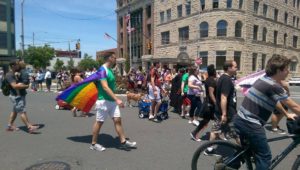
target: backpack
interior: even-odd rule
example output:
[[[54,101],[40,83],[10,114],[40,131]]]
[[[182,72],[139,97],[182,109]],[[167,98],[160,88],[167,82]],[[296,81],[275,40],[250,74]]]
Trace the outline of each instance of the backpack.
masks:
[[[9,82],[8,82],[6,78],[5,78],[2,80],[1,89],[4,96],[9,96],[10,94],[11,87]]]

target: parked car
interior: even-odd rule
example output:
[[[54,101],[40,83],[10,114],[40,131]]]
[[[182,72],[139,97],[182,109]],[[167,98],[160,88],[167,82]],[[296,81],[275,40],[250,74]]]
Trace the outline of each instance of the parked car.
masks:
[[[289,81],[289,85],[291,86],[296,85],[300,85],[300,77],[291,77]]]

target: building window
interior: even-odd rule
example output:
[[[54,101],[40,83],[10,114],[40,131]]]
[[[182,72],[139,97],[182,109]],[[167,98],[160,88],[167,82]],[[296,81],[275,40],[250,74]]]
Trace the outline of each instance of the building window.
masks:
[[[284,42],[283,43],[285,47],[287,44],[287,34],[285,32],[284,37]]]
[[[266,55],[267,54],[262,54],[261,63],[261,70],[265,69]]]
[[[297,20],[296,27],[299,28],[299,18],[297,16]]]
[[[292,60],[290,64],[290,71],[292,72],[296,72],[297,70],[297,61],[296,60]]]
[[[201,5],[200,3],[202,11],[205,9],[205,0],[200,0]]]
[[[296,16],[293,16],[293,25],[295,28],[296,24]]]
[[[185,5],[186,10],[186,14],[187,16],[191,14],[191,1],[187,1]]]
[[[150,18],[151,16],[151,6],[147,6],[146,11],[147,13],[147,17]]]
[[[223,70],[223,66],[226,60],[226,51],[216,51],[216,70]]]
[[[254,25],[253,32],[253,40],[257,40],[258,32],[258,25]]]
[[[0,48],[7,48],[8,47],[7,44],[7,32],[0,32]]]
[[[219,5],[219,0],[213,0],[213,9],[217,9]]]
[[[256,0],[254,2],[254,13],[257,14],[258,14],[259,4],[260,3]]]
[[[285,0],[285,3],[288,4],[288,0]]]
[[[119,21],[120,28],[123,28],[123,17],[121,17],[120,16]]]
[[[274,44],[277,44],[278,31],[274,31],[274,37],[273,35],[274,39]]]
[[[208,34],[209,26],[207,22],[202,22],[200,25],[200,37],[203,38],[204,37],[208,37]]]
[[[297,0],[297,9],[299,9],[300,5],[300,0]]]
[[[298,36],[293,36],[293,47],[296,48],[297,48],[297,46]]]
[[[217,25],[217,36],[226,36],[227,34],[227,22],[224,20],[222,20],[218,22]]]
[[[285,12],[284,23],[287,24],[288,24],[288,14],[289,13]]]
[[[167,12],[167,21],[170,21],[171,19],[171,9],[168,9]]]
[[[199,52],[199,56],[200,56],[202,60],[202,64],[200,65],[200,69],[205,68],[207,67],[208,63],[208,52],[206,51],[201,51],[203,52]]]
[[[241,61],[241,51],[234,51],[234,60],[237,64],[238,71],[239,69],[240,71]]]
[[[168,31],[166,32],[162,32],[161,35],[161,44],[163,45],[171,43],[170,42],[170,32]]]
[[[252,62],[252,71],[256,71],[257,59],[257,53],[253,53]]]
[[[268,6],[265,4],[263,6],[263,16],[266,17],[267,17]]]
[[[274,20],[277,21],[278,21],[278,9],[274,9]]]
[[[241,21],[237,21],[235,25],[235,37],[242,37],[242,26],[243,26]]]
[[[243,7],[243,0],[239,0],[239,9],[242,9]]]
[[[7,21],[6,12],[7,14],[6,10],[6,6],[2,4],[0,4],[0,12],[1,10],[0,15],[0,21]]]
[[[164,11],[163,11],[161,12],[160,13],[160,23],[164,23]]]
[[[266,42],[267,32],[267,30],[264,26],[262,36],[262,41]]]
[[[178,5],[177,8],[177,16],[178,18],[182,17],[182,5]]]
[[[232,0],[227,0],[227,8],[232,8]]]
[[[187,26],[188,27],[179,28],[179,40],[180,42],[189,40],[189,27]]]
[[[120,39],[119,43],[122,44],[123,44],[123,33],[120,33]]]
[[[293,0],[293,7],[296,7],[296,0]]]

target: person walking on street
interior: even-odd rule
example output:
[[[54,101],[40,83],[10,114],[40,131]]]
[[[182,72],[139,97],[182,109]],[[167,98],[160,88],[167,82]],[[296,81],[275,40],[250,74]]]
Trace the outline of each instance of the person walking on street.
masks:
[[[52,81],[51,73],[49,69],[47,69],[45,76],[45,78],[44,78],[46,81],[46,87],[48,92],[50,92]]]
[[[89,148],[92,150],[100,151],[104,151],[106,148],[101,145],[97,143],[98,136],[101,128],[106,118],[109,117],[114,121],[115,129],[119,137],[122,148],[126,149],[136,147],[137,143],[136,142],[132,142],[126,139],[122,125],[121,118],[120,107],[124,108],[124,104],[114,93],[116,85],[115,77],[112,70],[116,63],[116,56],[114,53],[110,53],[103,57],[105,62],[99,69],[98,72],[102,76],[99,81],[97,86],[98,88],[98,99],[96,102],[96,120],[93,126],[92,142]]]
[[[12,61],[9,65],[11,69],[11,71],[6,74],[6,78],[7,80],[10,84],[11,88],[9,98],[12,103],[13,109],[10,115],[8,124],[7,129],[7,131],[14,131],[19,130],[15,125],[14,127],[14,122],[17,116],[17,114],[20,114],[21,119],[28,129],[28,133],[32,133],[40,127],[36,126],[35,126],[30,123],[26,112],[26,94],[27,94],[26,90],[29,86],[29,84],[27,83],[23,83],[25,82],[29,82],[29,80],[24,80],[21,78],[28,77],[27,75],[20,75],[17,79],[16,74],[21,72],[21,73],[25,74],[25,72],[21,70],[20,64],[16,61]]]

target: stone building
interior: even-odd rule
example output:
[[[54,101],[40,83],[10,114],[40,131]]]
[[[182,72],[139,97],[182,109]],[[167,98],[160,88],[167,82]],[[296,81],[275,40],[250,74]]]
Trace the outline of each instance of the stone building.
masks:
[[[299,62],[300,48],[299,39],[300,33],[299,24],[300,12],[299,8],[300,4],[300,0],[154,0],[154,33],[154,49],[153,60],[159,60],[163,64],[168,64],[171,68],[175,66],[180,67],[194,62],[197,57],[202,57],[202,69],[211,64],[215,64],[217,69],[221,70],[224,61],[230,59],[235,60],[238,64],[240,75],[244,75],[264,68],[268,59],[274,54],[282,54],[293,60],[290,66],[291,76],[299,75]]]
[[[15,31],[15,14],[14,8],[15,10],[14,4],[14,0],[0,0],[0,67],[2,67],[6,72],[8,69],[8,64],[10,60],[15,59]]]
[[[117,7],[116,11],[117,15],[117,40],[118,44],[117,49],[117,64],[119,70],[125,70],[125,62],[126,58],[131,58],[131,66],[137,68],[142,65],[147,68],[151,63],[150,59],[152,58],[153,50],[152,46],[153,38],[153,0],[146,0],[148,1],[140,0],[117,0]],[[142,58],[144,58],[146,62],[142,62]],[[129,26],[129,20],[130,22],[130,29]]]

